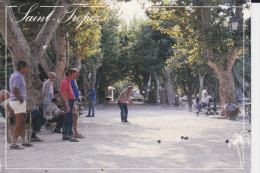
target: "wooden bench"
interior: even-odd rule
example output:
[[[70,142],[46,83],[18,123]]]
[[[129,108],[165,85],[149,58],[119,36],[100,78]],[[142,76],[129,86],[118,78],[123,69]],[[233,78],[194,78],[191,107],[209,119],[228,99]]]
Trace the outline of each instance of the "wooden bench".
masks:
[[[12,136],[15,125],[15,121],[14,115],[13,116],[10,118],[5,119],[7,120],[7,133],[6,131],[7,136],[7,140],[10,144],[11,140],[11,136]],[[26,116],[29,116],[29,122],[26,122],[26,117],[25,120],[25,134],[27,137],[27,139],[30,143],[31,141],[32,130],[32,126],[31,111],[29,115],[26,114]],[[11,118],[12,118],[14,121],[14,122],[11,122]]]

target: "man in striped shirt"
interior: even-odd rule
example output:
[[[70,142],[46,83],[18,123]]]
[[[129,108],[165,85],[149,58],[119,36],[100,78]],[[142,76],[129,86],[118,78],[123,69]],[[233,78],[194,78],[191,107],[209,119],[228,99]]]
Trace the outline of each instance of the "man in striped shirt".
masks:
[[[130,86],[128,86],[128,88],[124,90],[120,93],[120,95],[118,99],[118,104],[121,111],[121,122],[128,122],[127,118],[128,114],[127,100],[130,104],[130,106],[133,106],[133,102],[130,99],[130,95],[132,91],[132,87]]]

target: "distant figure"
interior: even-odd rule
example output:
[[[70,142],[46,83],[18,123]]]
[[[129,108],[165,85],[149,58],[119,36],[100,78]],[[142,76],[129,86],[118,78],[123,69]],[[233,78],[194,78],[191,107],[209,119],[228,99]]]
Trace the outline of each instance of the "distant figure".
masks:
[[[126,101],[127,103],[127,100],[130,104],[130,106],[133,106],[133,102],[130,99],[130,95],[132,91],[132,87],[130,86],[128,86],[128,88],[122,91],[119,96],[118,100],[118,104],[121,111],[121,120],[122,124],[124,122],[128,122],[127,118],[128,116],[128,109]]]
[[[55,81],[56,75],[54,72],[49,72],[48,74],[48,78],[50,78],[43,83],[42,91],[43,101],[44,109],[45,111],[47,107],[51,102],[52,98],[54,97],[53,94],[54,93],[53,86],[53,82]]]
[[[95,115],[95,103],[96,99],[95,92],[95,88],[94,88],[92,83],[89,83],[89,88],[87,96],[88,94],[88,104],[89,108],[88,115],[85,117],[94,117]],[[91,113],[92,111],[92,115],[90,115]]]
[[[23,149],[18,145],[16,144],[17,142],[18,137],[21,136],[22,140],[22,145],[28,147],[32,146],[30,143],[25,140],[25,124],[26,104],[26,84],[23,76],[28,73],[28,68],[29,68],[26,62],[24,61],[19,61],[16,65],[18,71],[15,71],[11,76],[9,80],[10,96],[10,106],[14,112],[16,121],[15,126],[13,133],[13,139],[10,146],[10,149]]]
[[[238,106],[237,105],[232,103],[232,100],[229,96],[228,101],[228,103],[224,105],[224,108],[225,114],[229,120],[236,120],[236,116],[238,116],[238,113],[242,113],[241,112]]]

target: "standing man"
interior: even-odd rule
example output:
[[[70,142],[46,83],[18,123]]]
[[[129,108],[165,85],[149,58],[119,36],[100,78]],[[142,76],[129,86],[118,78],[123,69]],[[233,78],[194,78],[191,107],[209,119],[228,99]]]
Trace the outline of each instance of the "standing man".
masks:
[[[63,140],[69,140],[72,142],[79,142],[78,140],[74,138],[73,129],[72,131],[73,117],[72,112],[74,104],[75,97],[73,91],[71,84],[71,80],[74,79],[74,74],[76,71],[72,69],[68,69],[65,74],[67,76],[62,80],[61,85],[61,92],[63,100],[64,100],[63,103],[65,110],[65,115],[63,125]]]
[[[79,93],[76,79],[78,78],[79,74],[79,73],[78,69],[74,68],[71,69],[75,71],[74,76],[75,77],[71,80],[71,84],[75,98],[76,101],[74,102],[73,113],[73,125],[74,137],[77,138],[84,138],[84,136],[82,136],[82,135],[78,133],[77,128],[78,115],[79,109],[77,104],[75,103],[78,103],[79,95]]]
[[[24,146],[28,147],[32,146],[30,143],[25,141],[25,124],[26,104],[26,87],[24,79],[24,75],[29,72],[28,71],[28,67],[26,62],[24,61],[19,61],[16,65],[18,71],[15,71],[11,76],[9,80],[10,96],[10,107],[13,109],[15,116],[16,121],[15,126],[13,133],[13,139],[10,146],[10,149],[21,149],[19,145],[16,144],[18,137],[21,136],[22,140],[22,146]]]
[[[87,93],[88,97],[89,108],[88,115],[85,117],[94,117],[95,115],[95,103],[96,99],[95,92],[95,88],[93,87],[93,83],[89,83],[89,87],[88,94]],[[92,110],[92,115],[90,115],[91,113]]]
[[[43,83],[42,94],[43,98],[44,112],[49,104],[50,104],[53,97],[54,90],[53,89],[53,82],[55,81],[56,75],[54,72],[49,72],[48,74],[48,78],[50,78]]]
[[[130,99],[130,95],[132,91],[132,86],[128,86],[128,88],[122,91],[119,96],[118,100],[118,104],[121,111],[121,122],[128,122],[127,118],[128,114],[128,109],[126,101],[127,103],[127,100],[130,104],[130,106],[133,106],[133,102]]]

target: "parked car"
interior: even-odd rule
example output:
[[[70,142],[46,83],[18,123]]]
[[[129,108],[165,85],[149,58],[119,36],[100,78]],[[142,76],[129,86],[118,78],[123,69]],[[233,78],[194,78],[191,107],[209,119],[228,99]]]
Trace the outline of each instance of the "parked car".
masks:
[[[139,90],[135,91],[133,91],[130,95],[131,100],[134,101],[143,102],[144,100],[144,99],[143,95],[141,95]]]

